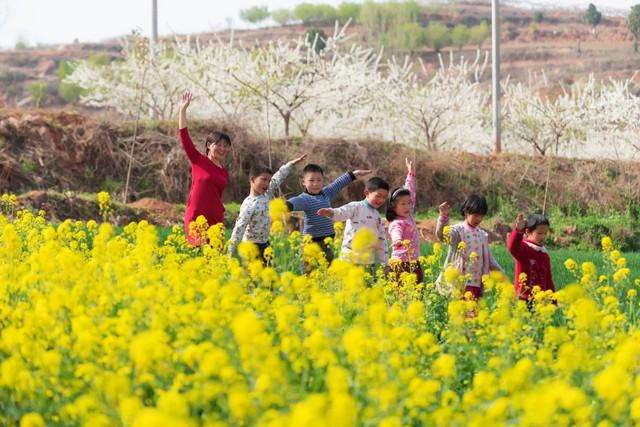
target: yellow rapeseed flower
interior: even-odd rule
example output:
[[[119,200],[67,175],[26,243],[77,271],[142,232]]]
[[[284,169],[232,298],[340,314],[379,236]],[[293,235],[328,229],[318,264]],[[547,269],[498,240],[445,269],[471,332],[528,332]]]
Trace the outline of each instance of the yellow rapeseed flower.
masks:
[[[355,234],[352,243],[353,257],[353,261],[357,263],[368,264],[372,263],[373,261],[376,248],[378,242],[377,237],[373,231],[365,227],[358,230]]]
[[[256,244],[250,241],[243,241],[238,244],[238,254],[244,262],[248,263],[256,259],[259,255],[259,250]]]
[[[25,415],[20,419],[20,427],[44,427],[46,426],[45,422],[43,418],[40,414],[36,413],[29,413]]]
[[[572,271],[576,269],[577,265],[575,261],[573,259],[569,258],[570,259],[565,260],[564,265],[567,270]]]
[[[455,356],[447,354],[442,354],[433,362],[432,369],[433,374],[438,378],[449,378],[455,374],[455,364],[456,360]]]
[[[626,268],[621,268],[614,272],[613,276],[613,280],[616,284],[628,278],[630,273],[630,269]]]
[[[275,198],[270,201],[269,206],[269,214],[272,221],[285,221],[289,211],[286,201],[282,198]]]

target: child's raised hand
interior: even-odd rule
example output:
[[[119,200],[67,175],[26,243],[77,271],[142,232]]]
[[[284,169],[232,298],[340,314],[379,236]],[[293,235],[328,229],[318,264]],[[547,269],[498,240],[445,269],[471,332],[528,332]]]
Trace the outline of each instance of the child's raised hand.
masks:
[[[412,161],[407,158],[405,158],[405,162],[408,174],[414,174],[415,172],[414,166],[413,165],[413,161]]]
[[[360,178],[369,175],[373,171],[369,170],[354,170],[353,173],[356,177],[356,178]]]
[[[525,218],[523,213],[518,213],[514,225],[515,229],[519,231],[523,231],[525,229],[526,221],[525,223]]]
[[[333,217],[333,210],[330,208],[322,208],[317,211],[317,213],[318,215],[329,218]]]
[[[291,161],[295,165],[305,160],[307,156],[307,154],[306,153]]]
[[[443,202],[443,203],[439,205],[439,212],[440,216],[445,217],[449,217],[449,216],[451,212],[451,207],[449,203],[450,202]]]

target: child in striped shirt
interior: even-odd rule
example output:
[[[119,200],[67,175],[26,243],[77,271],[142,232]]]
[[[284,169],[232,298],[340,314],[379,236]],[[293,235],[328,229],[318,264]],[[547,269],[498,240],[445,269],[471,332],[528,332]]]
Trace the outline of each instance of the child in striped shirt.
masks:
[[[250,178],[250,194],[243,202],[229,242],[229,253],[233,255],[240,240],[251,241],[257,245],[261,255],[264,260],[264,251],[269,245],[268,238],[270,229],[269,202],[274,196],[275,191],[290,173],[294,166],[306,158],[306,154],[283,165],[275,174],[267,166],[260,166],[252,170]]]
[[[342,175],[329,185],[324,186],[324,171],[318,164],[307,164],[302,171],[302,184],[305,189],[304,193],[286,200],[291,211],[304,211],[303,234],[311,235],[312,241],[318,244],[322,249],[328,262],[333,259],[333,254],[329,246],[325,243],[325,239],[335,237],[333,221],[317,214],[318,210],[324,208],[329,208],[342,189],[357,179],[370,173],[370,170],[356,170],[348,172]]]
[[[376,263],[386,264],[388,259],[387,234],[385,223],[377,209],[386,203],[389,192],[389,184],[381,178],[373,177],[366,182],[365,189],[365,196],[363,200],[351,202],[338,208],[323,208],[318,210],[318,215],[338,221],[346,221],[340,257],[358,264],[372,267]],[[372,231],[374,235],[374,241],[370,242],[369,252],[364,253],[357,253],[353,247],[354,237],[361,228],[366,228]]]

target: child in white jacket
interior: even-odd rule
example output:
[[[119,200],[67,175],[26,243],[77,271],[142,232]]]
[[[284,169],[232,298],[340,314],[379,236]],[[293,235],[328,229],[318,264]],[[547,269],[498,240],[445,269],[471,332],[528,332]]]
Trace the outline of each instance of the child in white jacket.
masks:
[[[387,202],[389,191],[389,184],[381,178],[373,177],[366,182],[365,189],[365,196],[363,200],[351,202],[338,208],[325,208],[318,210],[317,214],[331,218],[335,221],[346,221],[341,251],[341,258],[362,265],[371,265],[377,263],[386,264],[388,260],[387,233],[384,221],[377,210]],[[370,248],[362,253],[354,253],[353,243],[356,233],[363,228],[367,228],[373,233],[375,241],[369,243]]]
[[[286,178],[295,165],[301,162],[306,158],[305,154],[283,165],[275,174],[265,166],[255,166],[250,174],[250,194],[243,202],[230,239],[228,248],[230,255],[234,253],[241,240],[251,241],[257,245],[261,256],[264,258],[264,251],[269,245],[269,232],[270,228],[269,203],[274,196],[277,188]]]

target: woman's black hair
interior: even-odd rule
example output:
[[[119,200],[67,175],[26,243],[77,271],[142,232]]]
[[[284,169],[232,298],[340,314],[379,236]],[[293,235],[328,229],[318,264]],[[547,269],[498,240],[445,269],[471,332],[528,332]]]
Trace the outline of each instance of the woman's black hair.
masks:
[[[205,141],[205,153],[207,156],[209,155],[210,147],[223,141],[227,146],[231,147],[231,139],[229,135],[223,132],[214,131],[206,136]]]
[[[545,215],[536,213],[537,214],[532,214],[527,216],[525,223],[525,232],[532,232],[538,227],[542,225],[550,226],[550,222]]]
[[[486,197],[474,194],[470,194],[464,201],[461,206],[460,211],[463,217],[469,214],[473,214],[486,215],[488,211],[488,207]]]
[[[398,216],[395,210],[398,199],[402,196],[411,196],[409,189],[402,187],[394,189],[390,196],[389,203],[388,207],[386,211],[386,219],[390,222],[396,219]]]

